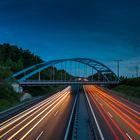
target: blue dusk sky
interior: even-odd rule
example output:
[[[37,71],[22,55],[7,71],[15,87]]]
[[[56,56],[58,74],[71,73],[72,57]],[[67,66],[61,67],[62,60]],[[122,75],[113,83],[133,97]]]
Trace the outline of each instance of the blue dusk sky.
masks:
[[[9,43],[26,49],[30,49],[34,53],[39,56],[46,61],[55,59],[64,58],[82,57],[91,58],[100,61],[108,66],[116,72],[116,64],[111,60],[118,59],[122,59],[120,70],[122,75],[132,76],[133,74],[135,77],[135,68],[138,64],[140,68],[140,0],[0,0],[0,43]]]

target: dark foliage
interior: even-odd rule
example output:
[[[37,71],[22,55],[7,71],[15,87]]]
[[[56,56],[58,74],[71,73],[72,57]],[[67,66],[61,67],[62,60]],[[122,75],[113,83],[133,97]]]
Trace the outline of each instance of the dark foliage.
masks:
[[[123,79],[122,79],[120,84],[131,86],[137,87],[135,86],[140,87],[140,78],[125,78]]]
[[[16,47],[18,46],[8,44],[4,43],[6,44],[0,44],[0,65],[2,70],[2,68],[4,69],[8,68],[13,72],[17,71],[21,69],[25,68],[38,63],[42,62],[43,60],[40,59],[40,57],[35,55],[28,50],[24,50],[21,48]]]

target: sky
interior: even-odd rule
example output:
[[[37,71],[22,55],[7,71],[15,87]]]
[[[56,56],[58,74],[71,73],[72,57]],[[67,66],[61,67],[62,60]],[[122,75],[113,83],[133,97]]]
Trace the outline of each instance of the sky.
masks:
[[[30,49],[34,53],[39,56],[46,61],[51,60],[63,58],[83,57],[90,58],[97,60],[105,64],[109,67],[116,72],[116,64],[112,61],[118,59],[124,60],[120,64],[120,69],[121,75],[128,76],[135,76],[135,67],[140,65],[140,0],[72,0],[0,0],[0,43],[9,43],[26,49]]]

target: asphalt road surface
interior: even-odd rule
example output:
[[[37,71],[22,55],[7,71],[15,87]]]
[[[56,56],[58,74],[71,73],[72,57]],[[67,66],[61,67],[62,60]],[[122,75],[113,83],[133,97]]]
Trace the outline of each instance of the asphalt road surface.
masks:
[[[22,139],[29,140],[60,140],[64,138],[65,133],[67,126],[67,125],[71,111],[73,105],[74,99],[74,95],[72,94],[72,90],[70,86],[63,90],[53,95],[39,103],[28,109],[5,121],[0,124],[0,140],[24,140]]]
[[[89,105],[91,106],[92,113],[95,120],[95,124],[96,128],[100,134],[102,140],[140,140],[140,108],[132,103],[121,98],[121,97],[108,93],[109,92],[105,90],[99,87],[99,86],[88,85],[84,87],[87,99],[89,101]]]

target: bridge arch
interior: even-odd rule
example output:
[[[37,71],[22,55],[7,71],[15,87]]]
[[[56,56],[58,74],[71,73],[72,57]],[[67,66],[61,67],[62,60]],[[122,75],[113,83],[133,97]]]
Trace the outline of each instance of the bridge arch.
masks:
[[[86,58],[71,58],[69,59],[64,59],[54,60],[46,62],[42,62],[42,63],[31,66],[20,71],[14,74],[13,74],[12,78],[15,78],[20,75],[26,72],[31,71],[31,72],[17,80],[19,82],[25,81],[26,80],[37,73],[40,72],[45,69],[52,66],[63,62],[70,61],[78,62],[86,65],[92,68],[102,75],[108,82],[109,80],[106,74],[110,73],[111,74],[114,76],[115,80],[118,80],[118,78],[114,72],[108,67],[102,63],[98,61],[92,59]]]

